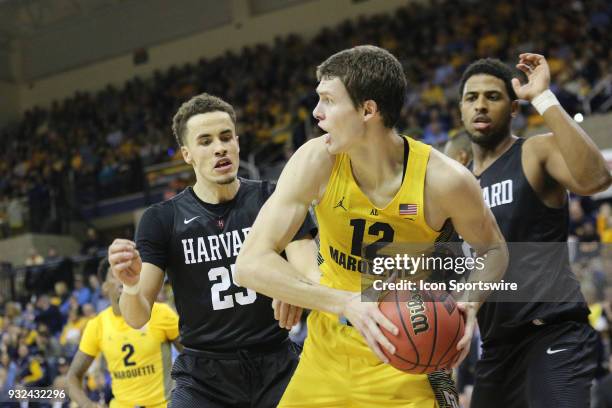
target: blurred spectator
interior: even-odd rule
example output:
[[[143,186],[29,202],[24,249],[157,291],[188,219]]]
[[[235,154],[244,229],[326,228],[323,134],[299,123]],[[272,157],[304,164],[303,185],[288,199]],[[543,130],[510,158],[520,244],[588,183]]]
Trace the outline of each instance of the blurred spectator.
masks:
[[[448,139],[448,133],[444,129],[439,117],[438,110],[433,110],[429,120],[429,124],[425,128],[422,141],[435,147],[439,147],[446,143]]]
[[[25,259],[24,263],[26,267],[25,286],[28,291],[34,294],[40,294],[44,289],[43,275],[44,267],[42,266],[44,263],[44,259],[34,248],[30,248],[28,257]]]
[[[96,315],[96,310],[94,306],[90,303],[87,303],[82,306],[83,316],[83,318],[87,321],[95,317]]]
[[[15,362],[11,359],[10,355],[6,352],[0,352],[0,367],[4,372],[4,381],[0,380],[0,389],[3,390],[14,389],[15,384],[15,380],[17,373],[17,366]]]
[[[18,358],[16,362],[17,369],[16,382],[20,383],[27,387],[44,387],[49,385],[50,381],[47,364],[42,356],[38,355],[31,355],[30,351],[25,344],[20,344],[18,351]]]
[[[54,247],[50,247],[48,250],[46,259],[45,260],[46,263],[55,263],[60,262],[61,258],[58,254],[57,249]]]
[[[74,289],[73,293],[76,297],[79,305],[83,305],[90,302],[92,293],[90,288],[84,284],[82,275],[77,275],[74,279]]]
[[[4,196],[3,198],[0,194],[0,239],[6,238],[10,236],[10,231],[8,211],[9,204],[8,197]]]
[[[52,298],[51,303],[59,307],[67,301],[69,294],[68,288],[65,282],[61,281],[55,283],[54,288],[55,296]]]
[[[74,293],[69,296],[69,297],[60,307],[60,311],[63,316],[67,318],[67,317],[71,310],[79,308],[80,306],[76,295]]]
[[[577,259],[586,258],[593,258],[599,254],[600,244],[600,240],[593,223],[587,222],[577,229],[578,246]]]
[[[64,357],[60,357],[57,361],[57,375],[53,381],[52,385],[53,389],[66,391],[68,386],[67,381],[67,375],[69,367],[69,361]]]
[[[70,310],[67,321],[60,336],[59,342],[62,347],[62,354],[71,358],[76,353],[80,339],[88,319],[84,318],[81,312],[81,308]]]
[[[84,267],[83,274],[86,277],[96,274],[97,266],[100,260],[97,256],[99,252],[104,250],[105,248],[103,241],[99,238],[97,230],[90,226],[87,230],[87,234],[86,238],[81,247],[80,253],[85,256],[91,257],[86,262]]]
[[[597,232],[599,235],[603,244],[612,244],[612,206],[608,203],[604,203],[601,207],[597,219]]]
[[[11,235],[14,235],[22,230],[24,226],[24,212],[25,210],[22,201],[19,197],[15,195],[11,199],[8,204],[6,212],[8,217],[8,223],[11,231]]]
[[[85,255],[92,256],[97,254],[100,250],[104,248],[104,244],[98,236],[98,232],[92,227],[87,228],[87,235],[86,240],[82,243],[80,254]]]
[[[100,311],[106,308],[109,304],[108,300],[103,296],[102,289],[97,275],[95,274],[89,276],[88,279],[89,286],[91,289],[92,294],[91,297],[91,303],[96,311]]]
[[[37,307],[37,312],[36,321],[37,323],[41,322],[46,324],[52,334],[56,335],[61,332],[63,324],[63,318],[58,308],[50,303],[49,295],[43,295],[39,297],[36,305]]]
[[[25,265],[28,266],[37,266],[42,265],[45,261],[43,257],[33,248],[29,249],[29,254],[25,261]]]

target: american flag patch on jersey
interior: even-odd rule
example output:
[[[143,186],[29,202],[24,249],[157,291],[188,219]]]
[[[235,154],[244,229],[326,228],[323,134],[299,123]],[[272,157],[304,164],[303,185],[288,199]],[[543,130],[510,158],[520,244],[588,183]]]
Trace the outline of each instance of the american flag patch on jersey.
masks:
[[[417,215],[418,205],[416,204],[400,204],[399,207],[399,214],[402,215]]]

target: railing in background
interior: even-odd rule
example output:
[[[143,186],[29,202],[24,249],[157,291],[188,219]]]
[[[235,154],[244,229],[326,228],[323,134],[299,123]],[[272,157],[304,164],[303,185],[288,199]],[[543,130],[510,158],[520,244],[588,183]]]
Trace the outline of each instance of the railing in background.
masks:
[[[40,265],[15,267],[8,263],[0,263],[0,295],[3,299],[13,301],[22,301],[33,295],[48,294],[54,293],[55,283],[64,281],[70,290],[73,286],[75,276],[81,276],[85,285],[88,285],[85,277],[96,273],[99,261],[106,255],[106,248],[93,255],[77,255],[69,257],[60,257],[56,260],[44,263]]]

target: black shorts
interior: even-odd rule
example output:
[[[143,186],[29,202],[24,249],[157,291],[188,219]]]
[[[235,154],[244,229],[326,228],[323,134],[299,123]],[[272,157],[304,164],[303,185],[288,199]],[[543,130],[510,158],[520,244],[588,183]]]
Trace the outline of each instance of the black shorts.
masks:
[[[173,408],[251,408],[272,408],[277,406],[296,367],[299,359],[300,347],[288,341],[272,352],[257,352],[241,350],[234,353],[218,353],[185,351],[178,356],[172,368],[172,378],[176,381],[169,406]]]
[[[590,391],[595,372],[597,356],[596,350],[597,334],[587,323],[571,322],[563,322],[554,324],[538,326],[532,325],[519,341],[483,346],[482,358],[476,363],[475,381],[471,404],[471,408],[489,408],[493,407],[516,408],[588,408],[590,404]]]

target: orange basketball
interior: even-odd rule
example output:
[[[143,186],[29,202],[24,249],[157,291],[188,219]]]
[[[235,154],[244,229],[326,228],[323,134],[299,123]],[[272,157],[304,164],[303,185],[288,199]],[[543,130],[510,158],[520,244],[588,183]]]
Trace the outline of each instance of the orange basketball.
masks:
[[[423,291],[391,291],[384,296],[379,306],[384,315],[392,321],[399,330],[399,334],[395,336],[381,327],[382,331],[396,348],[396,353],[392,355],[382,348],[389,359],[391,365],[400,370],[414,374],[430,373],[437,370],[451,367],[460,355],[456,345],[464,335],[464,319],[457,306],[452,296],[445,292]]]

